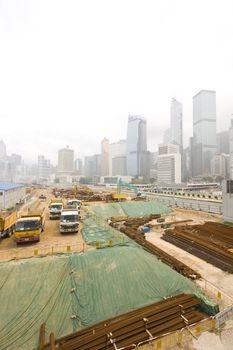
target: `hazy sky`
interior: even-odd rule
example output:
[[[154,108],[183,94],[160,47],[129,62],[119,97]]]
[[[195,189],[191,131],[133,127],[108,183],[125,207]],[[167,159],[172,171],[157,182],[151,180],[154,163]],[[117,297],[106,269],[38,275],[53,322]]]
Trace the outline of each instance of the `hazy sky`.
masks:
[[[57,150],[67,145],[75,149],[76,156],[88,155],[100,152],[100,140],[106,136],[113,142],[126,137],[127,119],[129,114],[139,114],[147,118],[149,150],[155,151],[158,143],[162,141],[162,134],[169,124],[170,101],[173,96],[183,104],[185,143],[192,134],[192,96],[202,89],[217,90],[217,130],[228,129],[233,108],[233,0],[215,0],[115,0],[62,0],[0,0],[0,137],[6,142],[8,154],[13,152],[22,154],[26,160],[36,161],[38,154],[43,154],[57,163]]]

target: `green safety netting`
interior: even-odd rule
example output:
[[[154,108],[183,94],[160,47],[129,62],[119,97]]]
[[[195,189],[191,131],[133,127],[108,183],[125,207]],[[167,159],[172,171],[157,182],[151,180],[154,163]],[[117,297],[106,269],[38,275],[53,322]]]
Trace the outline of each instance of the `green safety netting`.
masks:
[[[135,245],[135,242],[133,241],[124,234],[108,225],[106,221],[91,214],[87,214],[87,216],[83,219],[83,223],[84,227],[82,230],[82,235],[86,243],[92,245],[98,245],[102,248],[111,245]]]
[[[135,217],[146,216],[152,214],[166,214],[172,212],[172,210],[158,201],[152,201],[144,202],[138,201],[140,202],[124,202],[120,203],[102,204],[93,205],[89,207],[92,212],[103,219],[106,219],[111,217],[124,216]]]
[[[211,314],[215,314],[218,310],[217,305],[210,302],[196,286],[190,281],[165,265],[154,256],[135,246],[117,246],[109,248],[91,251],[86,253],[69,255],[61,255],[50,257],[27,259],[17,262],[0,263],[0,277],[1,283],[0,288],[1,306],[0,329],[0,350],[26,350],[37,348],[39,336],[39,328],[42,323],[46,321],[47,337],[52,330],[57,338],[97,322],[163,299],[181,293],[191,293],[197,295],[202,301],[203,308]]]

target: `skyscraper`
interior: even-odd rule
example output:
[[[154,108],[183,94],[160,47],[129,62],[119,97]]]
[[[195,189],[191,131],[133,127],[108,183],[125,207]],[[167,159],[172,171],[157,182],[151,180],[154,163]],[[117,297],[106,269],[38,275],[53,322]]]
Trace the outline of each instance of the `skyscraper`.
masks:
[[[180,152],[182,152],[183,142],[183,108],[181,103],[179,102],[174,98],[173,98],[171,102],[170,111],[170,140],[169,142],[180,146]]]
[[[127,174],[131,176],[148,176],[149,170],[149,153],[147,150],[147,124],[145,119],[138,116],[128,116],[127,140],[126,150],[127,160]]]
[[[58,173],[72,173],[74,170],[74,151],[69,148],[69,146],[66,146],[68,147],[59,150],[58,153]]]
[[[101,175],[104,176],[108,176],[109,174],[109,140],[105,138],[101,141],[101,153],[102,157],[101,162]]]
[[[216,153],[219,154],[223,153],[225,154],[229,154],[229,130],[225,131],[223,131],[216,134]]]
[[[195,168],[194,166],[192,176],[203,175],[211,175],[211,160],[216,152],[216,92],[209,90],[202,90],[193,97],[193,144],[194,148],[193,153]]]
[[[109,174],[110,176],[115,175],[125,175],[127,174],[126,169],[126,140],[120,140],[117,142],[111,143],[109,146]],[[114,166],[113,168],[113,164],[114,162]]]
[[[75,171],[80,175],[84,174],[83,173],[83,163],[82,159],[78,158],[76,159],[75,160]]]
[[[45,159],[44,155],[39,155],[38,158],[38,180],[48,180],[51,173],[51,167],[50,160],[46,159]]]

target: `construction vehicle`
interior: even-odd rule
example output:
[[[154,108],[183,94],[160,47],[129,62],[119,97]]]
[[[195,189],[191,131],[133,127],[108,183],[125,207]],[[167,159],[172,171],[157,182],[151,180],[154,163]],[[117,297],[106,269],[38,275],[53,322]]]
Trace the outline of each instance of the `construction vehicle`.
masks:
[[[60,221],[60,233],[65,233],[78,232],[79,224],[79,217],[78,210],[72,209],[64,209],[61,214]]]
[[[118,193],[122,193],[121,192],[122,185],[130,190],[134,191],[135,195],[135,196],[131,198],[131,200],[136,201],[145,201],[147,199],[146,195],[140,192],[139,191],[138,187],[134,184],[129,183],[125,182],[123,182],[121,178],[118,180],[117,191]]]
[[[15,211],[11,211],[13,212],[0,212],[0,238],[10,237],[13,233],[14,231],[15,225],[17,218],[17,212]]]
[[[72,199],[68,200],[65,207],[63,208],[66,209],[73,209],[78,211],[78,215],[80,215],[81,211],[81,201],[76,199]]]
[[[75,208],[79,208],[79,209],[81,208],[81,204],[82,204],[80,200],[76,199],[71,199],[67,201],[67,205],[69,206],[73,206]]]
[[[107,195],[106,193],[105,200],[107,202],[123,201],[127,200],[128,196],[127,194],[123,193],[108,193]]]
[[[64,206],[63,201],[64,200],[60,199],[54,198],[56,199],[51,199],[49,207],[49,218],[52,219],[59,219]]]
[[[107,203],[109,201],[122,201],[127,200],[128,196],[128,194],[124,193],[122,193],[122,187],[125,187],[129,189],[134,191],[137,194],[135,198],[139,198],[140,194],[138,193],[138,189],[135,185],[125,182],[124,183],[120,177],[118,180],[117,186],[117,190],[116,193],[113,193],[107,194],[106,199]]]
[[[43,232],[45,224],[45,212],[44,208],[40,210],[32,212],[28,211],[28,213],[23,215],[16,221],[15,228],[14,238],[16,243],[31,242],[38,242],[40,241],[41,233]]]

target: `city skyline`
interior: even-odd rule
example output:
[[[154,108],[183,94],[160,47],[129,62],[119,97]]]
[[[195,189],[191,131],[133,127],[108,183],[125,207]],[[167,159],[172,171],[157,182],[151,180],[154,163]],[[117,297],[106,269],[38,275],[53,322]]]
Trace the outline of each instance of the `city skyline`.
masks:
[[[0,102],[1,137],[8,146],[9,153],[17,152],[24,155],[25,160],[34,160],[36,154],[44,154],[54,162],[56,155],[56,150],[68,143],[82,157],[99,152],[99,140],[106,136],[113,142],[126,137],[127,115],[136,113],[147,119],[148,131],[148,150],[154,151],[156,145],[162,142],[162,133],[170,124],[169,102],[173,96],[183,104],[184,148],[188,143],[188,139],[192,134],[192,96],[201,89],[212,89],[217,91],[217,132],[228,129],[233,108],[233,103],[231,83],[233,79],[233,49],[231,44],[233,28],[231,17],[232,5],[229,1],[158,1],[148,1],[146,5],[138,1],[118,1],[115,5],[105,1],[76,2],[72,1],[65,5],[62,1],[3,1],[0,14],[0,43],[2,50],[0,61]],[[208,27],[205,25],[208,16]]]

